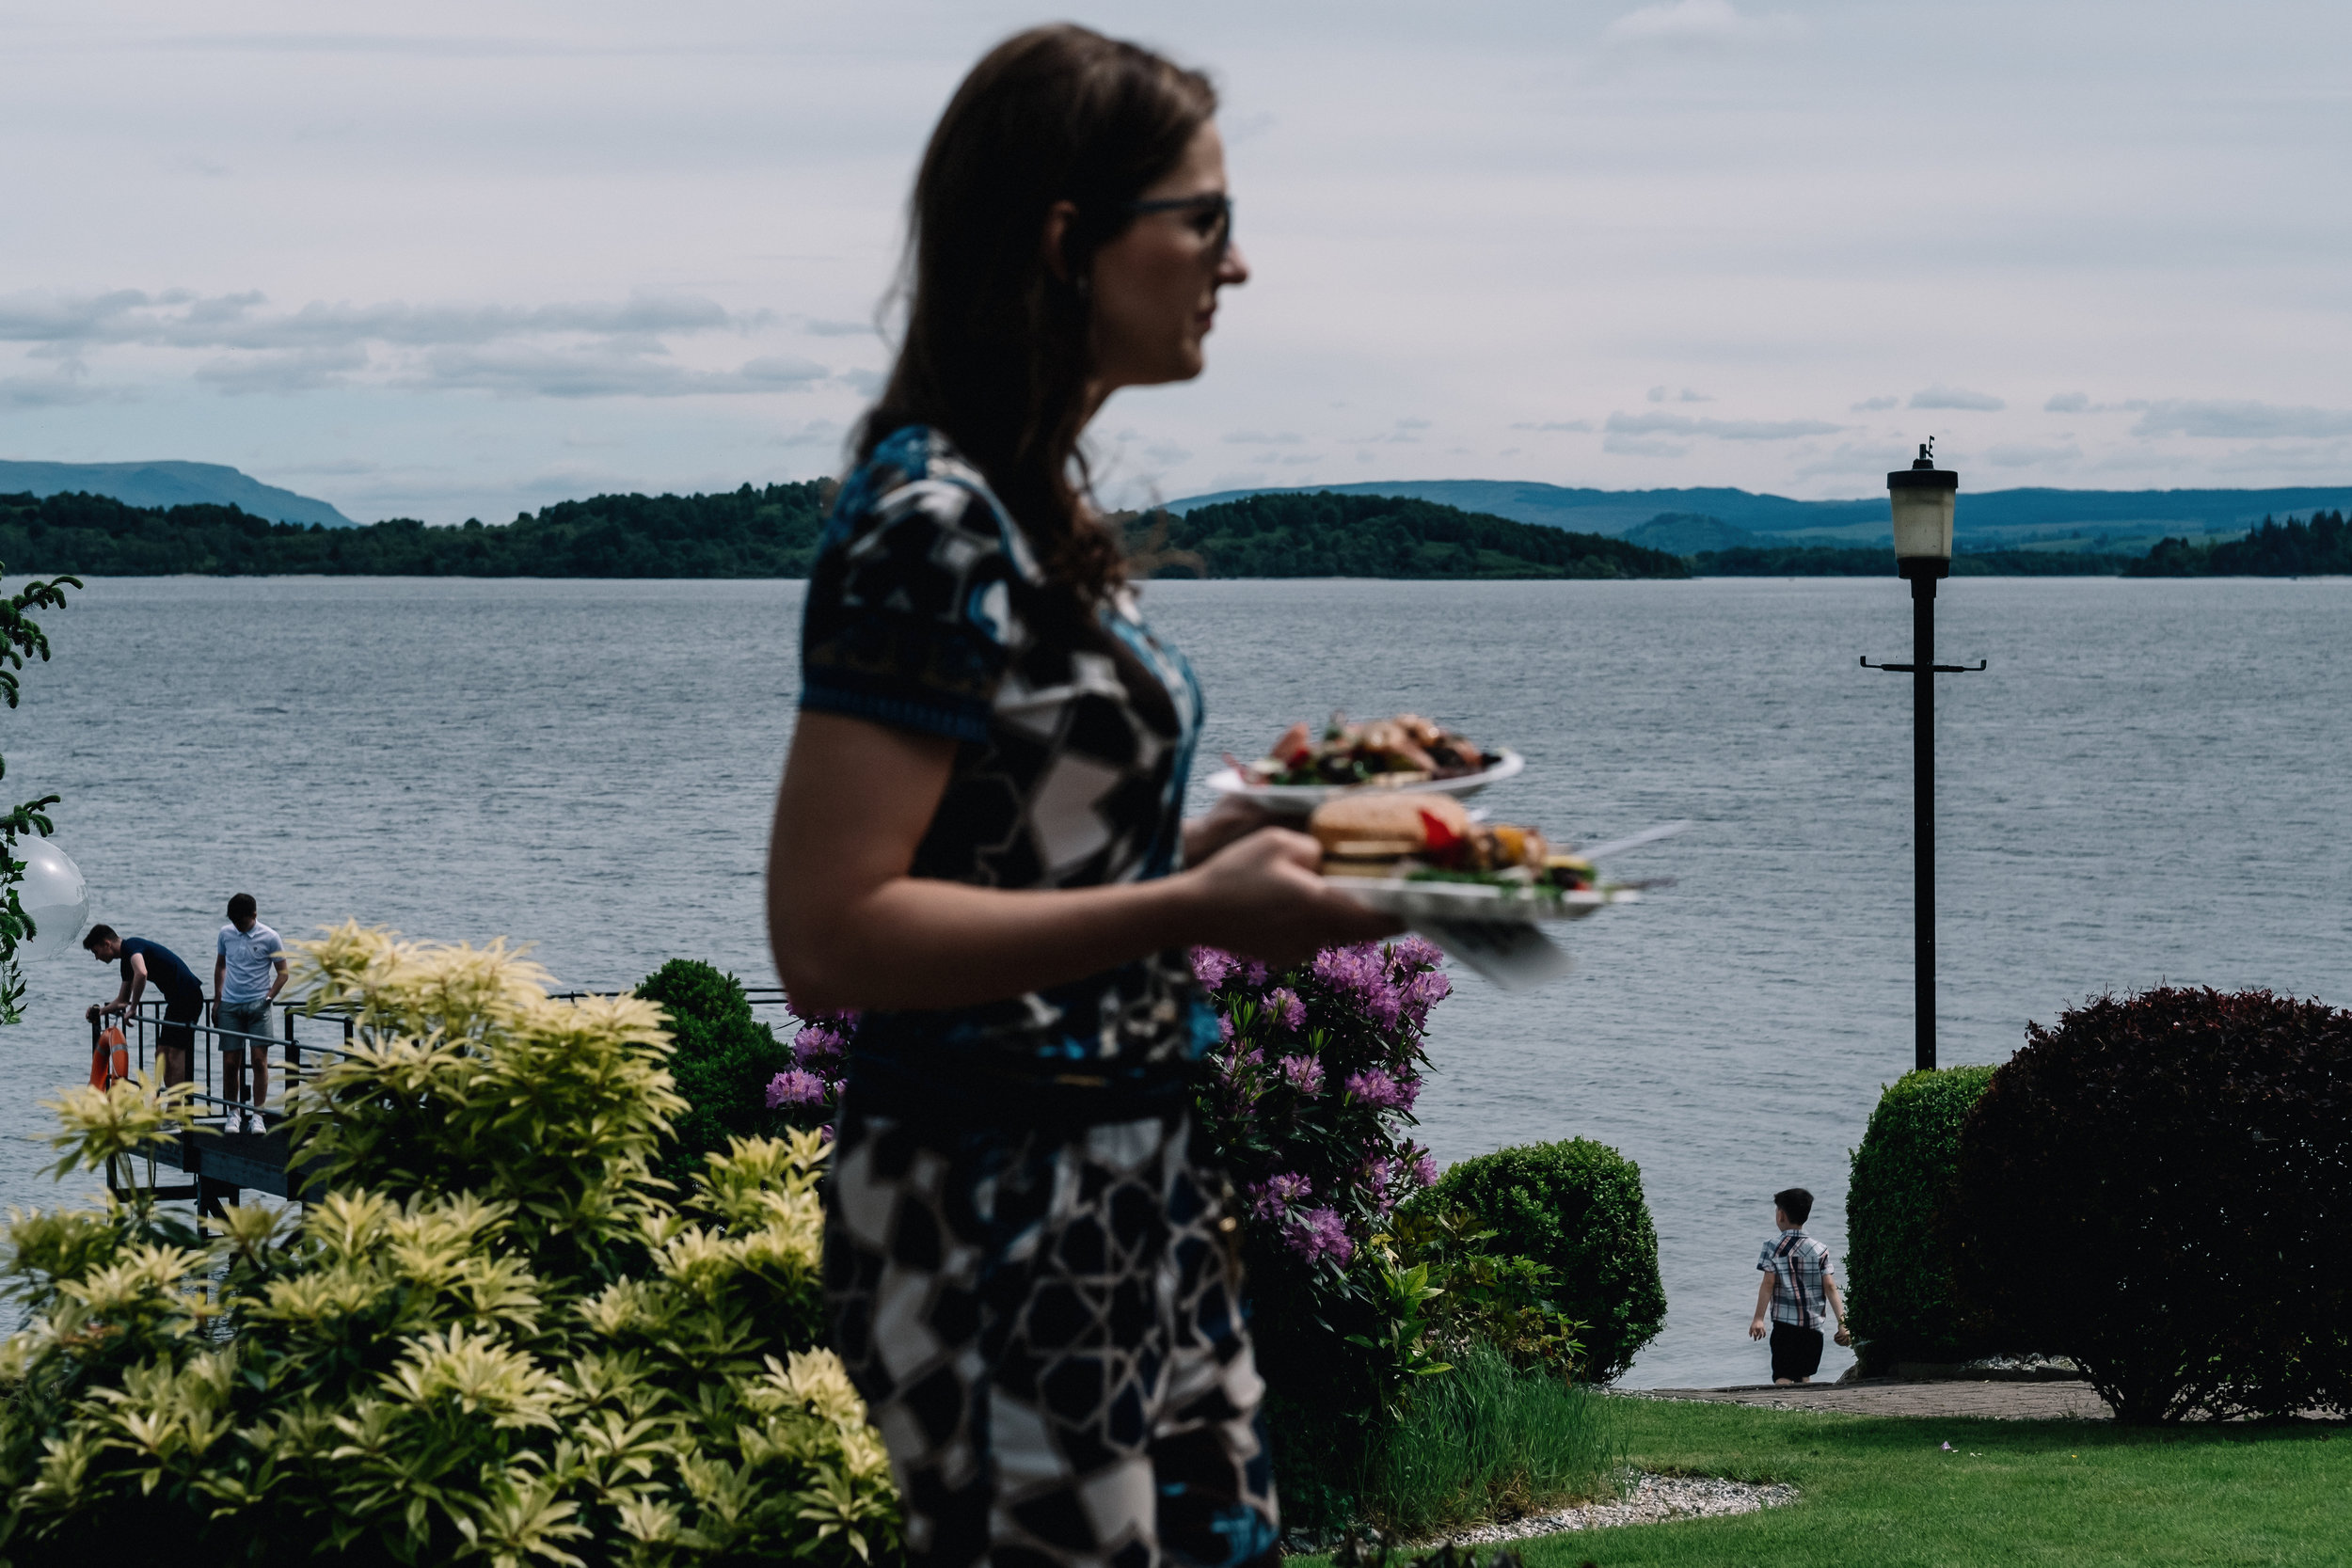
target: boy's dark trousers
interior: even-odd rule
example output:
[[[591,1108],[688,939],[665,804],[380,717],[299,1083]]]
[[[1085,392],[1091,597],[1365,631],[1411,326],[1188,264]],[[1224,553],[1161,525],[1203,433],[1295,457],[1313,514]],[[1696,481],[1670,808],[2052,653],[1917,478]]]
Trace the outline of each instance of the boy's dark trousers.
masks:
[[[1805,1328],[1777,1321],[1772,1323],[1770,1341],[1772,1376],[1774,1380],[1809,1378],[1819,1370],[1823,1353],[1824,1336],[1821,1330]]]

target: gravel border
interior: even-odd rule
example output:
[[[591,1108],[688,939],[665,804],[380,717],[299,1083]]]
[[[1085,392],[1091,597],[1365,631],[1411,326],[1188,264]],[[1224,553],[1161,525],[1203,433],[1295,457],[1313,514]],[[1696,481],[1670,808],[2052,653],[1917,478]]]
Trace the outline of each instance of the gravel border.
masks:
[[[1787,1483],[1761,1485],[1717,1478],[1663,1475],[1635,1471],[1621,1501],[1588,1504],[1485,1526],[1445,1536],[1423,1544],[1484,1545],[1559,1533],[1745,1513],[1796,1502],[1799,1489]]]

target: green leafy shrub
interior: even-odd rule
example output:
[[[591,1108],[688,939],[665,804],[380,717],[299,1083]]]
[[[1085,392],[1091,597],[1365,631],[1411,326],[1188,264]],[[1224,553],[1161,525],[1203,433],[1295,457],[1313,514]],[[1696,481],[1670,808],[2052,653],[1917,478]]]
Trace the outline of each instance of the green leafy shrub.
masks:
[[[1958,1170],[1962,1127],[1994,1072],[1989,1065],[1907,1073],[1884,1090],[1851,1162],[1848,1197],[1850,1323],[1867,1364],[1874,1368],[1899,1360],[1956,1361],[1994,1349],[1964,1331],[1944,1225]]]
[[[684,1106],[670,1122],[673,1141],[656,1155],[655,1172],[666,1180],[682,1184],[708,1155],[724,1148],[732,1138],[782,1135],[793,1126],[791,1119],[768,1106],[765,1092],[772,1079],[794,1067],[792,1049],[755,1016],[739,980],[705,962],[674,958],[638,986],[635,994],[663,1009],[672,1044],[668,1068]]]
[[[359,1044],[303,1086],[293,1136],[329,1193],[301,1212],[233,1207],[210,1243],[145,1202],[13,1217],[8,1275],[33,1319],[0,1349],[0,1547],[13,1565],[125,1562],[163,1552],[267,1568],[281,1563],[557,1565],[681,1568],[791,1559],[834,1568],[894,1552],[897,1510],[883,1449],[835,1357],[818,1347],[821,1138],[740,1140],[707,1157],[683,1202],[665,1201],[648,1165],[676,1109],[656,1008],[637,997],[550,1001],[538,972],[505,950],[424,946],[348,926],[301,949],[316,1004],[353,1010]],[[98,1167],[186,1121],[185,1089],[74,1090],[61,1101],[63,1168]]]
[[[1491,1245],[1497,1253],[1535,1259],[1552,1272],[1558,1309],[1583,1326],[1584,1376],[1602,1383],[1619,1376],[1663,1325],[1666,1303],[1659,1267],[1655,1230],[1644,1196],[1638,1166],[1612,1148],[1592,1140],[1579,1139],[1506,1148],[1454,1164],[1418,1203],[1467,1209],[1496,1234]]]
[[[2028,1044],[1996,1072],[1964,1126],[1951,1230],[1961,1294],[1997,1339],[2069,1354],[2125,1421],[2287,1413],[2313,1403],[2352,1403],[2344,1338],[2352,1314],[2352,1014],[2257,990],[2235,993],[2166,988],[2124,997],[2104,996],[2062,1015],[2057,1029],[2028,1026]]]

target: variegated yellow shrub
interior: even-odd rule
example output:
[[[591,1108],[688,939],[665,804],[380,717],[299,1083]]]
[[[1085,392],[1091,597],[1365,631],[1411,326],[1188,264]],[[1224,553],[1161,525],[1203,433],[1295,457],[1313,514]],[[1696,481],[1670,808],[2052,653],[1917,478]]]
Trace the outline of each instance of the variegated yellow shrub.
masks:
[[[12,1215],[8,1275],[32,1321],[0,1348],[0,1479],[8,1495],[0,1555],[10,1563],[103,1564],[145,1550],[259,1565],[287,1562],[698,1565],[793,1559],[830,1568],[896,1558],[897,1504],[882,1447],[838,1363],[818,1340],[819,1177],[827,1148],[816,1133],[737,1142],[675,1195],[648,1174],[675,1110],[660,1011],[638,999],[550,1001],[543,974],[510,949],[417,944],[349,925],[301,949],[315,1005],[350,1010],[359,1022],[355,1053],[304,1086],[294,1147],[326,1191],[300,1210],[233,1209],[209,1239],[150,1205]],[[64,1098],[61,1171],[96,1167],[183,1122],[179,1094],[140,1082]]]

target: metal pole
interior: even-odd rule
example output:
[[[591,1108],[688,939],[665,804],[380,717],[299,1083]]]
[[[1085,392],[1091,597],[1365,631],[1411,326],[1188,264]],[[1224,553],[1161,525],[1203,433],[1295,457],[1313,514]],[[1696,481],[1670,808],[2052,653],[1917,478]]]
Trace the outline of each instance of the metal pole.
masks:
[[[1911,578],[1915,615],[1914,689],[1915,695],[1915,1053],[1916,1070],[1936,1069],[1934,869],[1934,606],[1937,579],[1923,572]]]

